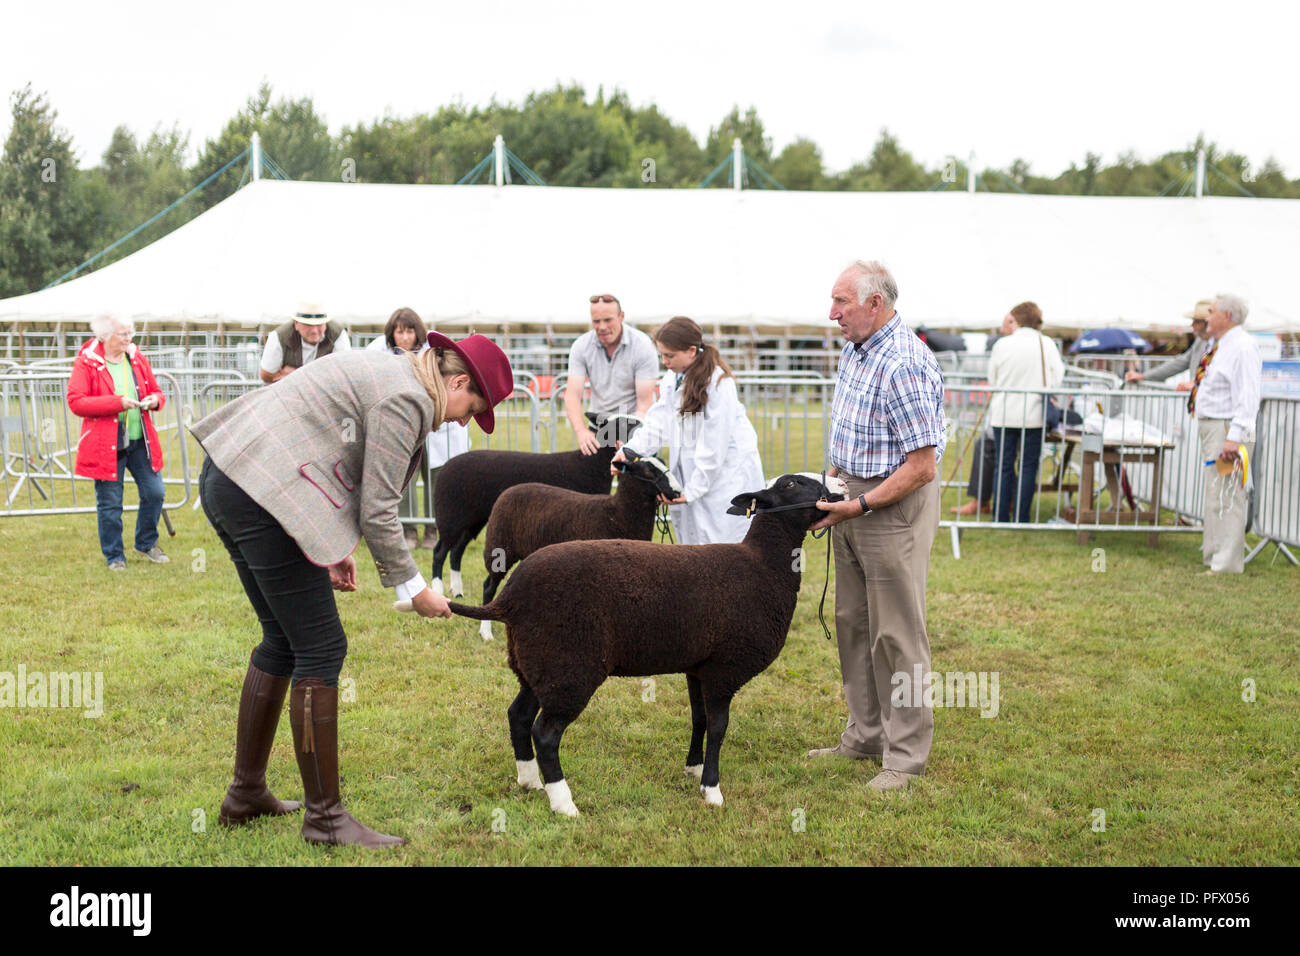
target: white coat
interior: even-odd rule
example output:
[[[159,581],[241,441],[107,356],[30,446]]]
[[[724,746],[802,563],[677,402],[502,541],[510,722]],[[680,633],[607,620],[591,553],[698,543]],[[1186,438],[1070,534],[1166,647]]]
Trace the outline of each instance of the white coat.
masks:
[[[988,378],[990,386],[1013,389],[1053,389],[1060,386],[1064,376],[1064,364],[1056,343],[1033,328],[1020,327],[1010,335],[999,339],[994,346],[989,359]],[[997,393],[991,400],[988,417],[989,426],[1001,428],[1038,429],[1044,424],[1041,395]]]
[[[684,544],[735,543],[743,539],[749,527],[749,518],[725,514],[733,497],[765,487],[756,434],[740,403],[734,379],[715,368],[704,411],[682,417],[676,373],[668,372],[661,381],[658,398],[645,415],[645,425],[634,432],[627,446],[640,454],[656,454],[666,443],[669,448],[669,468],[682,486],[686,503],[669,509],[678,540]]]

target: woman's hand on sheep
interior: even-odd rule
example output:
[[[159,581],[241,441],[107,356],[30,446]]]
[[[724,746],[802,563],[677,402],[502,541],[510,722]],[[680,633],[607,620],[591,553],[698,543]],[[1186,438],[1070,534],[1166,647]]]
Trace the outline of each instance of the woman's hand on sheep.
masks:
[[[432,618],[451,618],[452,614],[447,599],[427,587],[412,599],[413,609],[423,617]]]
[[[613,476],[618,476],[620,472],[617,466],[618,463],[626,463],[626,458],[620,446],[611,460],[610,473]]]
[[[356,566],[354,558],[349,554],[344,560],[329,568],[329,574],[332,587],[336,590],[343,591],[355,591],[357,586],[356,577]]]
[[[658,501],[664,504],[671,505],[676,505],[685,504],[687,500],[683,495],[675,499],[669,499],[662,493],[658,495]]]

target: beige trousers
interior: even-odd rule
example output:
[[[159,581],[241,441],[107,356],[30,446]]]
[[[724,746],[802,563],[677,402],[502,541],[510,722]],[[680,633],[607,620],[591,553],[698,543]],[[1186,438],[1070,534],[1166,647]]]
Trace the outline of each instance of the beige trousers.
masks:
[[[898,683],[890,679],[900,673],[911,683],[918,665],[922,676],[930,670],[930,654],[926,624],[926,590],[930,552],[939,523],[940,482],[937,478],[900,501],[868,515],[844,521],[834,527],[837,637],[844,690],[850,716],[840,742],[845,748],[882,756],[882,768],[918,774],[924,771],[933,737],[933,711],[926,706],[891,707],[891,694]],[[851,498],[877,487],[884,479],[862,479],[842,474]]]
[[[1221,477],[1213,464],[1202,467],[1205,475],[1202,555],[1204,563],[1217,572],[1242,573],[1244,569],[1245,529],[1247,510],[1247,491],[1241,487],[1240,473]],[[1198,419],[1198,425],[1202,462],[1218,458],[1227,439],[1229,421],[1220,419]],[[1242,443],[1253,466],[1254,440]]]

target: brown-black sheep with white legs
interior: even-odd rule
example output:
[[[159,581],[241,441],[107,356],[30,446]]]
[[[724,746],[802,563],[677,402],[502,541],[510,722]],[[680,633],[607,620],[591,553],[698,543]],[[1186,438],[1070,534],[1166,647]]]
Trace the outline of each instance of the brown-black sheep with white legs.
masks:
[[[493,509],[485,534],[484,561],[487,574],[483,588],[483,605],[489,604],[512,566],[545,546],[567,541],[609,539],[651,540],[653,534],[659,495],[673,501],[682,495],[681,486],[659,458],[624,449],[625,461],[614,464],[621,474],[617,493],[590,495],[538,483],[518,485],[503,492]],[[491,621],[484,620],[479,631],[484,640],[492,640]]]
[[[607,415],[588,412],[586,416],[601,445],[596,453],[586,456],[580,451],[537,453],[490,450],[471,451],[454,457],[443,466],[434,487],[434,517],[439,536],[432,558],[432,589],[443,594],[442,574],[444,561],[450,554],[451,594],[462,596],[461,562],[465,549],[486,525],[498,498],[506,489],[522,483],[536,482],[590,494],[609,494],[611,483],[610,465],[618,443],[627,440],[642,421],[631,415]]]
[[[692,710],[692,731],[686,771],[699,776],[705,801],[720,806],[719,751],[727,727],[730,702],[739,689],[773,662],[784,645],[798,597],[801,563],[797,555],[807,529],[825,515],[813,505],[817,499],[842,500],[847,489],[839,479],[807,475],[783,475],[766,488],[735,497],[727,513],[755,515],[745,539],[738,544],[668,545],[636,541],[580,541],[548,546],[522,561],[496,599],[484,608],[451,603],[453,613],[507,624],[508,662],[520,682],[520,691],[508,711],[519,784],[530,789],[546,788],[552,811],[571,816],[578,814],[558,758],[563,731],[579,716],[598,687],[609,677],[685,673]]]

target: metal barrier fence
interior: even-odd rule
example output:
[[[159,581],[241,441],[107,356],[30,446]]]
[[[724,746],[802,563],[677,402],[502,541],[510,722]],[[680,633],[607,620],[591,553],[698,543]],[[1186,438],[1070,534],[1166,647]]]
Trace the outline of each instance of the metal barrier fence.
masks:
[[[960,557],[960,532],[976,528],[1052,530],[1146,532],[1153,544],[1159,534],[1197,532],[1203,508],[1204,471],[1194,421],[1186,414],[1186,394],[1167,388],[1117,388],[1110,373],[1070,368],[1060,389],[993,389],[972,372],[949,372],[944,392],[950,432],[940,474],[944,489],[957,488],[956,505],[970,507],[1002,496],[1004,462],[1018,465],[1024,431],[989,429],[989,406],[1001,403],[1014,413],[1052,393],[1072,413],[1063,432],[1030,429],[1043,454],[1028,485],[1008,484],[1011,513],[1000,520],[988,512],[942,516],[941,526],[951,529],[954,554]],[[93,488],[72,476],[80,424],[66,406],[67,362],[49,360],[35,365],[0,364],[0,444],[4,458],[2,515],[94,512]],[[769,476],[823,468],[835,379],[812,372],[749,371],[736,373],[739,395],[758,437],[764,470]],[[184,498],[164,505],[170,510],[188,502],[203,456],[184,426],[263,384],[219,368],[221,357],[238,359],[241,349],[190,351],[185,360],[212,359],[212,367],[160,370],[156,373],[169,405],[156,420],[166,459],[165,484],[184,486]],[[1257,502],[1253,531],[1274,543],[1294,562],[1287,545],[1300,547],[1300,399],[1266,399],[1261,405],[1254,470]],[[472,447],[554,452],[577,446],[563,414],[563,389],[544,394],[543,377],[520,369],[514,393],[496,409],[498,428],[492,437],[471,426]],[[417,516],[403,519],[408,524],[429,523]]]
[[[3,474],[0,480],[4,501],[0,516],[96,513],[94,481],[74,475],[76,452],[81,432],[81,420],[68,409],[66,394],[68,372],[61,369],[23,367],[0,370],[0,453],[3,457]],[[164,409],[153,417],[164,457],[163,485],[183,487],[182,499],[163,502],[165,511],[184,506],[191,494],[188,444],[183,425],[184,403],[178,400],[182,389],[167,371],[155,375],[165,398]]]
[[[72,360],[82,345],[92,337],[87,323],[73,324],[66,328],[15,331],[12,327],[8,330],[0,332],[0,360],[26,365],[47,360]],[[232,346],[240,342],[250,345],[260,353],[261,348],[259,332],[251,330],[239,330],[231,332],[201,331],[152,331],[137,329],[135,341],[150,356],[152,364],[157,365],[152,359],[156,352],[178,350],[182,352]]]
[[[1300,547],[1300,399],[1265,398],[1261,403],[1257,427],[1256,457],[1253,465],[1256,500],[1254,531],[1264,539],[1246,556],[1248,561],[1257,556],[1271,542],[1295,565],[1300,563],[1286,546]]]
[[[1083,541],[1091,531],[1145,532],[1152,544],[1160,534],[1199,530],[1176,520],[1179,515],[1199,515],[1199,490],[1203,481],[1194,431],[1174,426],[1188,420],[1182,393],[1100,388],[1092,385],[1017,390],[953,383],[944,392],[949,424],[948,444],[941,467],[944,488],[958,488],[956,516],[943,515],[940,526],[950,528],[954,555],[960,557],[960,531],[972,528],[1072,529]],[[1042,402],[1054,395],[1067,414],[1060,431],[1049,432],[1044,424],[1029,428],[992,428],[992,422],[1041,421]]]

